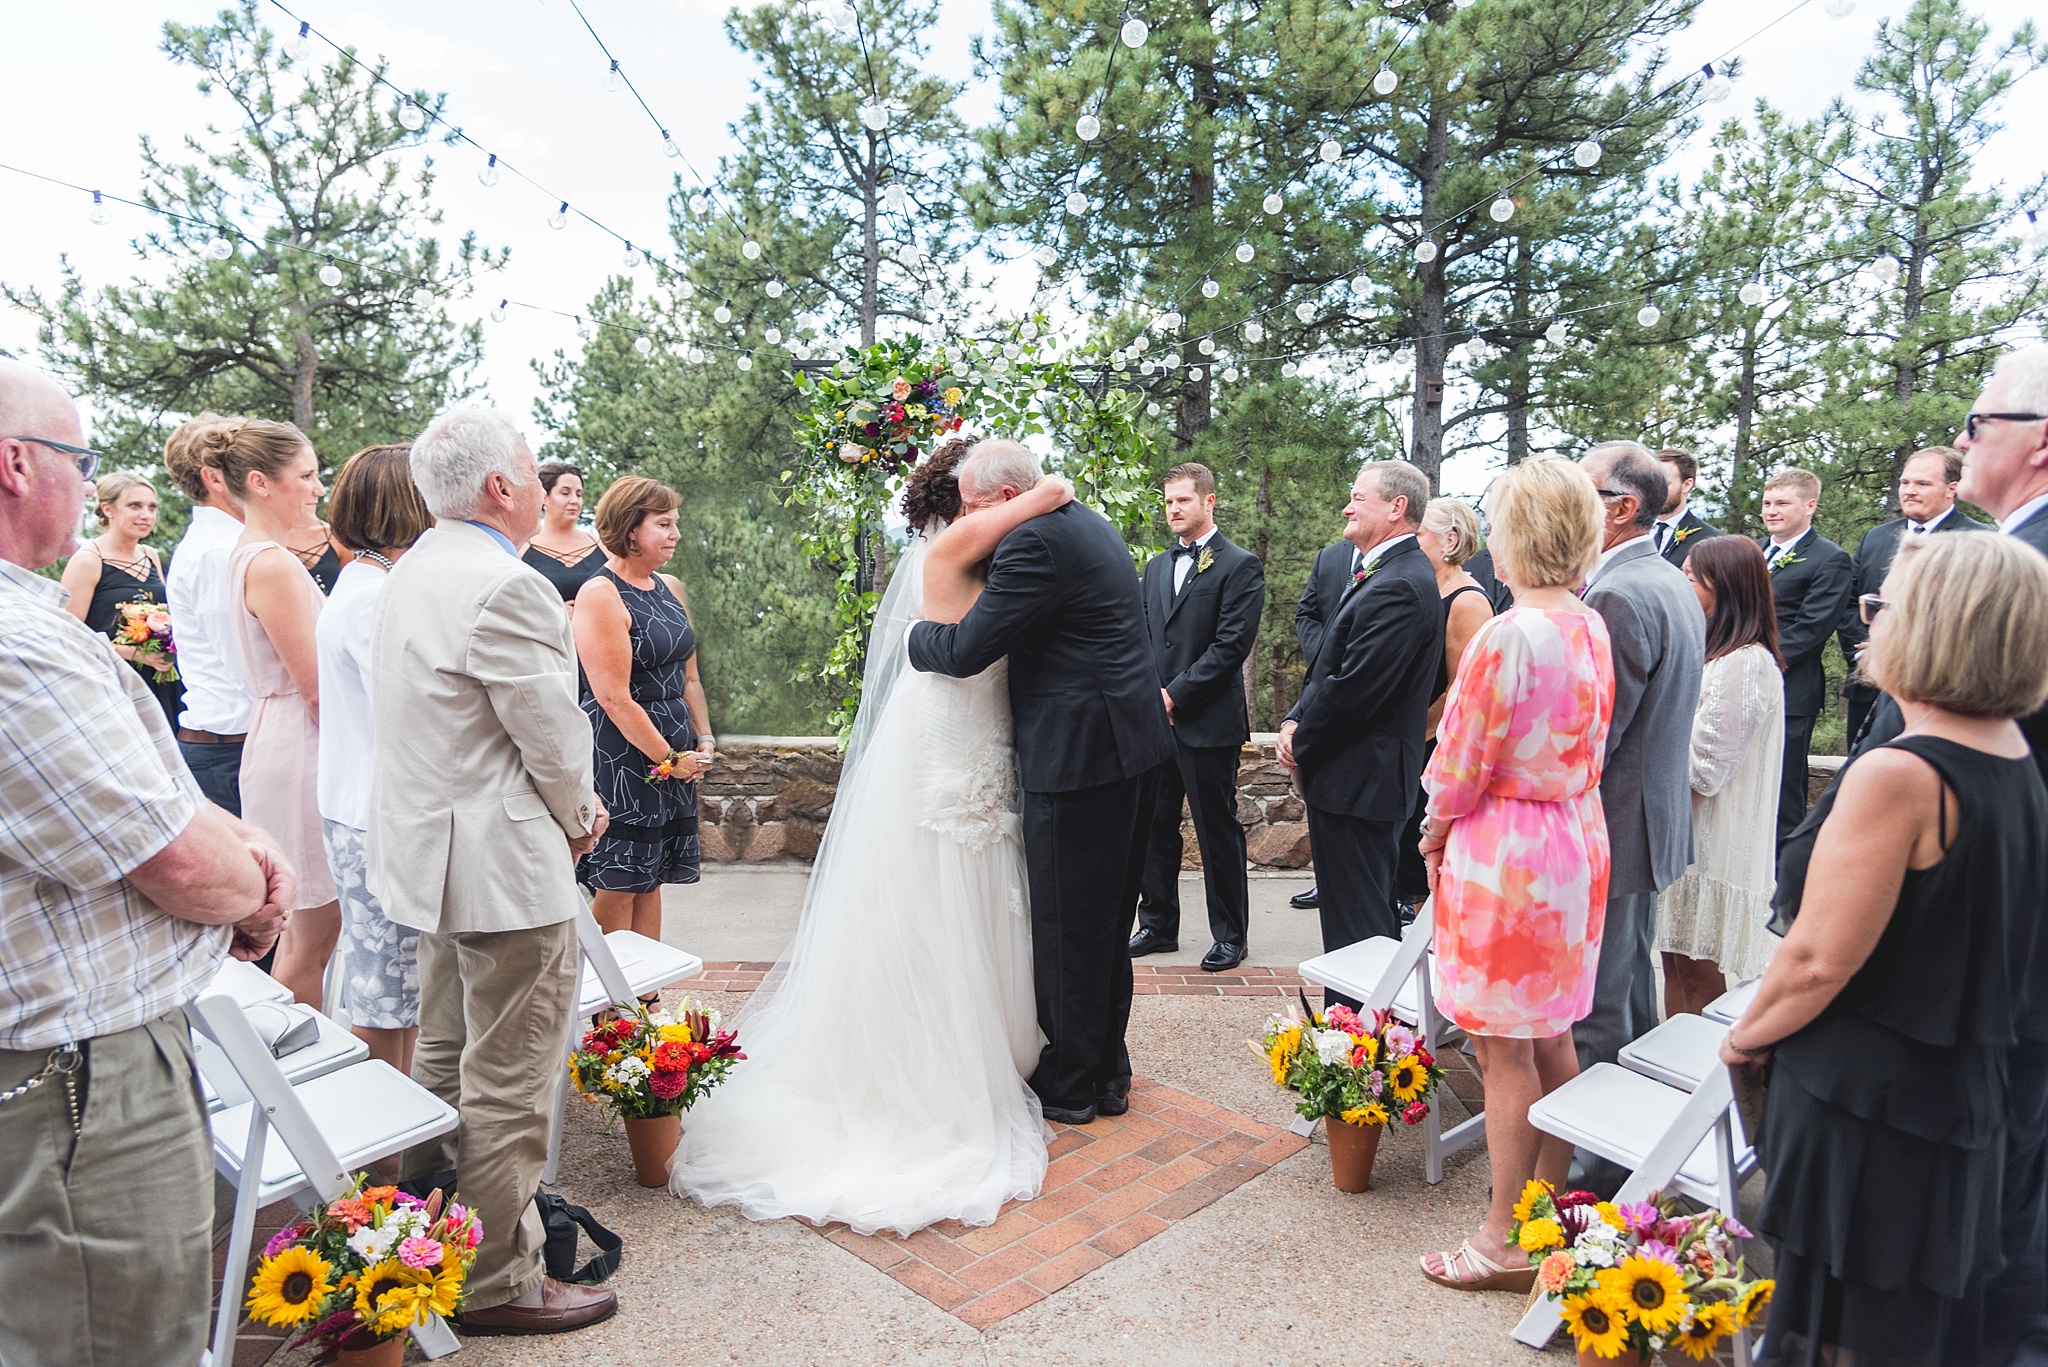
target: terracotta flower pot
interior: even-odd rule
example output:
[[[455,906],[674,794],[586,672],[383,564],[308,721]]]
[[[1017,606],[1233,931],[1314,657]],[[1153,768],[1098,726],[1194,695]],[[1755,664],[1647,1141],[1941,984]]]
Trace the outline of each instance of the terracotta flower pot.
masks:
[[[1578,1367],[1650,1367],[1656,1360],[1648,1350],[1638,1353],[1625,1349],[1619,1357],[1603,1358],[1591,1349],[1581,1349],[1577,1351]]]
[[[680,1118],[677,1114],[643,1119],[626,1119],[624,1123],[637,1181],[642,1187],[659,1188],[667,1186],[671,1163],[680,1138]]]
[[[336,1367],[399,1367],[404,1357],[407,1334],[399,1333],[389,1338],[360,1347],[337,1346]]]
[[[1373,1165],[1384,1126],[1346,1123],[1335,1117],[1329,1117],[1325,1125],[1334,1183],[1340,1191],[1351,1193],[1365,1192],[1370,1187]]]

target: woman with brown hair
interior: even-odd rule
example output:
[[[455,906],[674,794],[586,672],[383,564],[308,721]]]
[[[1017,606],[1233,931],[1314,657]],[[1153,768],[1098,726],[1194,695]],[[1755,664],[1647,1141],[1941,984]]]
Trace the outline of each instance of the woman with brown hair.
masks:
[[[596,529],[608,559],[579,591],[573,626],[584,682],[582,705],[595,733],[595,787],[612,819],[579,867],[578,879],[593,891],[593,911],[605,931],[629,928],[654,940],[661,936],[661,886],[696,883],[700,875],[697,778],[710,766],[715,748],[697,657],[698,643],[679,581],[661,572],[679,542],[677,493],[652,479],[623,475],[609,486],[596,511]]]
[[[598,537],[578,524],[584,507],[585,482],[582,470],[566,461],[547,461],[537,468],[544,495],[541,524],[521,557],[554,585],[573,616],[575,600],[583,585],[603,567],[607,557]]]
[[[322,1006],[323,976],[339,930],[339,906],[326,861],[317,793],[319,686],[316,628],[325,597],[287,541],[311,516],[324,492],[313,447],[293,424],[246,417],[208,428],[198,436],[203,461],[219,470],[228,490],[243,508],[244,526],[230,562],[229,592],[236,653],[254,701],[239,774],[243,818],[272,836],[299,874],[298,903],[279,942],[273,973],[303,1004]]]
[[[1664,960],[1666,1014],[1698,1013],[1734,983],[1752,981],[1764,971],[1777,941],[1767,932],[1776,855],[1774,816],[1780,788],[1785,693],[1770,575],[1762,551],[1746,537],[1728,536],[1697,540],[1682,566],[1707,616],[1706,663],[1691,735],[1689,773],[1693,796],[1694,859],[1680,878],[1659,896],[1655,945]]]
[[[95,513],[102,532],[82,544],[66,565],[61,582],[71,595],[67,608],[90,628],[113,639],[115,651],[131,663],[149,684],[176,729],[184,692],[175,674],[175,661],[156,646],[127,644],[118,638],[121,605],[138,602],[159,605],[168,615],[168,597],[161,560],[155,549],[141,543],[157,526],[159,494],[148,479],[128,471],[102,475],[95,485]],[[169,681],[158,682],[159,673],[173,673]]]

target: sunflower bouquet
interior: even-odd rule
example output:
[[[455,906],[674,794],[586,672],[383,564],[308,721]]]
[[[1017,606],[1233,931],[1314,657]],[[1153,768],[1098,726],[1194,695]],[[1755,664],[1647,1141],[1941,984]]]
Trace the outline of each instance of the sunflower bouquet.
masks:
[[[402,1333],[433,1315],[451,1316],[461,1305],[465,1282],[481,1239],[481,1224],[474,1212],[436,1191],[423,1201],[391,1186],[365,1186],[361,1175],[344,1196],[314,1206],[300,1222],[280,1230],[265,1246],[253,1276],[245,1305],[252,1320],[291,1331],[310,1327],[310,1334],[337,1348],[362,1348]]]
[[[1748,1278],[1732,1240],[1751,1236],[1737,1220],[1714,1209],[1688,1215],[1674,1198],[1616,1205],[1581,1191],[1559,1196],[1546,1182],[1531,1180],[1516,1205],[1508,1239],[1528,1253],[1537,1268],[1537,1287],[1555,1298],[1579,1349],[1607,1358],[1644,1355],[1673,1347],[1698,1362],[1711,1357],[1723,1339],[1761,1320],[1772,1295],[1774,1281]]]
[[[608,1103],[620,1118],[633,1121],[681,1114],[723,1080],[735,1062],[745,1059],[731,1031],[721,1029],[718,1013],[696,1010],[686,998],[675,1011],[654,1011],[642,1004],[596,1025],[584,1034],[569,1062],[573,1083],[587,1101]]]
[[[1261,1041],[1251,1042],[1252,1051],[1268,1066],[1273,1083],[1298,1094],[1297,1111],[1304,1119],[1332,1118],[1352,1125],[1385,1126],[1397,1115],[1410,1126],[1424,1119],[1444,1072],[1413,1030],[1383,1010],[1368,1020],[1341,1004],[1317,1014],[1303,1005],[1300,1015],[1293,1007],[1272,1017]]]

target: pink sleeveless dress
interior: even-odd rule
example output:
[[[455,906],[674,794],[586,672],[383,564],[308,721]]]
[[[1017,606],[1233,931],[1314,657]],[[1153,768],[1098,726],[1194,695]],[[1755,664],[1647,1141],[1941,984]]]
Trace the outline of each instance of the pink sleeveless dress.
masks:
[[[268,541],[236,547],[231,560],[231,587],[237,651],[254,703],[239,774],[243,818],[275,839],[299,875],[296,909],[316,907],[335,900],[336,894],[327,862],[317,799],[318,729],[304,699],[260,623],[246,608],[246,583],[249,566],[258,555],[275,549],[299,568],[317,616],[325,596],[289,550]]]

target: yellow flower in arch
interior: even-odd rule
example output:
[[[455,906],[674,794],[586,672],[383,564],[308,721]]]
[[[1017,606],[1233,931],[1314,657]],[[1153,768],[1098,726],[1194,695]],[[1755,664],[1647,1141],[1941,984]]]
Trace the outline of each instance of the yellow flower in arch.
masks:
[[[1734,1332],[1737,1326],[1735,1311],[1727,1303],[1713,1302],[1695,1306],[1693,1319],[1671,1339],[1671,1344],[1696,1361],[1704,1361],[1713,1355],[1721,1339]]]
[[[1563,1321],[1572,1334],[1577,1348],[1583,1351],[1589,1350],[1604,1358],[1618,1358],[1628,1345],[1628,1322],[1625,1314],[1608,1293],[1597,1290],[1589,1294],[1564,1298],[1560,1310]]]
[[[1635,1254],[1613,1268],[1603,1270],[1598,1277],[1602,1288],[1612,1291],[1617,1302],[1651,1334],[1667,1334],[1683,1321],[1689,1302],[1680,1273],[1673,1266],[1658,1259]]]
[[[246,1303],[251,1317],[275,1327],[292,1328],[316,1319],[323,1305],[336,1289],[331,1278],[333,1267],[311,1249],[294,1245],[263,1261],[254,1275]]]

